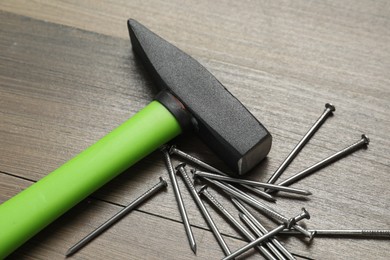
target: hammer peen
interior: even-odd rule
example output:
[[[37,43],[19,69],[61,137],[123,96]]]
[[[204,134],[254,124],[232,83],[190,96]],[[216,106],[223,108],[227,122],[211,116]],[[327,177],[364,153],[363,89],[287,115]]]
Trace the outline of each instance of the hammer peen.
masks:
[[[263,159],[271,149],[272,137],[262,124],[205,68],[191,57],[152,32],[136,21],[131,19],[127,22],[133,49],[151,75],[161,91],[151,103],[100,140],[37,182],[4,203],[0,205],[0,259],[4,258],[29,239],[89,195],[144,157],[186,130],[191,130],[199,135],[204,142],[238,175],[245,174]]]

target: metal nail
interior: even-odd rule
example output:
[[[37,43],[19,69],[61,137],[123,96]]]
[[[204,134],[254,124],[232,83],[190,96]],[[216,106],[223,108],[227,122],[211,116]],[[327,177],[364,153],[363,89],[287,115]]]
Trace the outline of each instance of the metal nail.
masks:
[[[268,233],[264,235],[249,243],[243,247],[237,250],[231,254],[222,259],[224,260],[233,259],[239,255],[240,255],[245,252],[257,245],[281,232],[284,228],[288,227],[289,223],[285,222]],[[293,218],[291,218],[292,220],[291,222],[295,223],[305,218],[306,218],[310,217],[305,209],[302,213]]]
[[[264,234],[268,233],[268,231],[243,204],[238,200],[234,200],[233,203],[254,225]],[[288,259],[293,260],[295,259],[291,253],[275,238],[271,238],[270,241],[285,255]]]
[[[295,223],[303,219],[310,219],[310,215],[308,211],[303,207],[301,210],[301,212],[298,216],[294,217],[292,223],[294,224],[290,224],[291,222],[289,221],[285,222],[285,224],[287,228],[287,229],[291,229],[292,226],[296,224]]]
[[[271,202],[275,202],[277,200],[270,194],[269,194],[266,192],[257,188],[252,187],[248,185],[241,185],[241,186],[250,191],[253,193],[254,193]]]
[[[375,230],[308,230],[309,232],[313,232],[315,236],[336,236],[357,237],[369,237],[376,238],[374,237],[381,238],[386,237],[390,238],[390,230],[377,230],[373,229]],[[293,230],[284,230],[279,234],[290,235],[299,235],[300,233]]]
[[[183,223],[191,249],[196,255],[196,249],[197,249],[195,240],[189,221],[188,217],[181,194],[177,181],[175,174],[170,156],[168,151],[166,148],[160,149],[163,153],[165,161],[171,181],[174,193]]]
[[[291,224],[291,219],[289,219],[285,217],[284,216],[273,209],[258,201],[257,200],[254,204],[252,201],[245,200],[247,199],[245,198],[236,197],[240,199],[259,210],[263,213],[277,221],[284,223],[290,221]],[[309,232],[304,228],[299,225],[293,225],[293,228],[311,239],[312,239],[313,235],[313,234]],[[232,202],[236,205],[238,205],[238,200],[234,198],[231,198]]]
[[[319,128],[324,121],[335,111],[335,106],[329,103],[325,103],[325,109],[323,113],[317,120],[314,124],[303,137],[286,158],[279,167],[270,178],[267,182],[272,184],[276,182],[276,181],[300,151],[313,135]]]
[[[215,208],[231,222],[233,226],[234,226],[244,235],[247,240],[251,241],[255,240],[255,237],[248,231],[235,219],[231,213],[226,210],[223,206],[207,189],[207,185],[203,185],[198,192],[206,198]],[[258,248],[264,255],[267,259],[272,260],[276,260],[272,254],[265,247],[260,245]]]
[[[252,221],[244,214],[240,212],[239,215],[239,216],[244,223],[259,237],[263,236],[263,235],[268,233],[269,232],[264,233],[260,231]],[[269,241],[265,241],[265,242],[267,245],[278,258],[279,259],[286,259],[279,251],[270,241],[273,238],[270,238]]]
[[[257,208],[262,209],[263,204],[239,190],[235,187],[233,186],[227,185],[219,181],[214,180],[207,178],[202,177],[202,178],[218,187],[227,194],[231,196],[234,196],[241,199],[251,205]]]
[[[251,185],[281,191],[293,193],[303,195],[311,195],[311,192],[305,190],[293,188],[290,188],[277,185],[254,181],[250,180],[234,178],[226,176],[223,176],[211,173],[200,171],[196,171],[194,174],[201,177],[204,177],[227,182],[239,183],[240,184]]]
[[[212,231],[223,251],[224,251],[225,255],[229,255],[230,254],[230,250],[227,245],[214,222],[199,196],[192,182],[187,173],[185,168],[185,164],[181,164],[176,167],[176,168],[181,175],[187,187],[194,199],[201,212]]]
[[[336,153],[330,156],[302,171],[285,180],[278,184],[278,185],[283,186],[288,186],[293,183],[305,177],[319,169],[330,164],[355,151],[368,145],[370,141],[367,135],[363,134],[362,139],[355,143]]]
[[[221,189],[223,190],[223,187],[226,187],[225,193],[232,195],[232,191],[235,194],[239,194],[239,196],[244,197],[248,200],[250,200],[254,202],[255,203],[261,203],[253,197],[234,186],[228,183],[210,179],[208,178],[200,177],[202,178],[215,185],[215,186],[222,185]],[[195,178],[197,170],[191,170]],[[231,191],[230,193],[228,192]],[[264,203],[263,205],[265,206]]]
[[[85,237],[78,242],[67,251],[66,254],[67,257],[73,254],[110,227],[111,226],[126,215],[140,204],[145,201],[153,195],[163,188],[167,187],[167,182],[160,176],[160,182],[155,185],[139,197],[117,213]]]
[[[223,175],[228,175],[224,173],[216,168],[197,158],[180,150],[174,145],[172,145],[169,150],[169,153],[177,155],[184,159],[185,159],[203,168],[216,173]]]
[[[212,166],[201,160],[183,151],[179,150],[176,146],[172,145],[169,150],[170,154],[174,154],[203,168],[210,171],[224,176],[228,176],[229,175],[225,173]],[[270,201],[275,201],[275,199],[269,194],[264,191],[254,188],[248,185],[242,185],[242,186],[256,194]]]
[[[288,219],[283,216],[264,204],[259,201],[252,198],[235,189],[228,186],[218,181],[212,180],[207,178],[203,178],[206,180],[211,183],[220,188],[226,193],[231,196],[238,198],[244,201],[248,204],[252,206],[271,217],[279,221],[284,222],[288,221]],[[306,236],[310,238],[312,237],[312,234],[308,232],[302,227],[298,225],[294,225],[294,229],[295,229],[301,232]]]

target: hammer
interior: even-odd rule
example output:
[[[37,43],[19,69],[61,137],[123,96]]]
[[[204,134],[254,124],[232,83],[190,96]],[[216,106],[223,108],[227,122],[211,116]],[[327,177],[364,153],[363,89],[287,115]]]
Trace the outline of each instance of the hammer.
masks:
[[[195,132],[232,170],[235,175],[242,175],[249,171],[267,155],[271,147],[272,137],[262,124],[208,71],[198,62],[136,21],[129,18],[128,27],[133,49],[145,66],[161,90],[152,102],[132,117],[94,144],[37,182],[4,203],[0,205],[0,259],[4,258],[64,213],[122,172],[164,144],[185,131]]]

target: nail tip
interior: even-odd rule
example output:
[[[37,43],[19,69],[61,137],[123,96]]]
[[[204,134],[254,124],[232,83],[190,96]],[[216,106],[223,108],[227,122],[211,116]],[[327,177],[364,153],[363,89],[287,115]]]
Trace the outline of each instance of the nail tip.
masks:
[[[195,255],[197,254],[197,248],[196,244],[193,244],[191,247],[191,248]]]
[[[74,252],[70,249],[65,253],[65,257],[67,257],[71,256]]]
[[[268,200],[271,202],[276,202],[277,200],[272,196],[267,198],[269,199]]]

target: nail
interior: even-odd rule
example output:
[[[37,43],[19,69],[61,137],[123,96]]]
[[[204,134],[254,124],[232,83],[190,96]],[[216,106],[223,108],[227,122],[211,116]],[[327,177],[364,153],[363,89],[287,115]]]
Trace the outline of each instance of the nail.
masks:
[[[210,171],[224,176],[228,176],[229,175],[225,173],[212,166],[201,160],[183,151],[179,150],[176,146],[172,145],[169,150],[170,154],[174,154],[199,166],[205,169]],[[269,194],[264,191],[257,189],[247,185],[243,185],[244,187],[262,197],[270,201],[275,201],[275,199]]]
[[[263,236],[263,235],[268,233],[269,232],[264,233],[260,231],[250,219],[244,214],[240,212],[239,215],[239,216],[244,223],[259,237]],[[279,259],[283,260],[286,259],[279,251],[270,241],[272,238],[268,239],[270,240],[264,242],[278,258]]]
[[[200,177],[202,178],[215,185],[215,186],[222,185],[221,189],[223,190],[224,187],[226,187],[225,193],[226,193],[230,195],[232,194],[228,192],[230,191],[233,192],[236,194],[241,194],[238,196],[245,197],[246,197],[247,200],[250,200],[254,202],[255,203],[261,203],[253,197],[246,193],[242,191],[236,187],[228,183],[214,180],[208,178]],[[196,172],[199,170],[193,170],[191,171],[193,174],[195,178],[196,176]]]
[[[170,156],[168,151],[166,148],[160,149],[163,153],[168,172],[170,177],[174,193],[177,203],[182,220],[190,246],[193,252],[196,254],[196,244],[195,240],[188,217],[181,194],[177,181],[175,174]]]
[[[361,140],[330,156],[317,163],[302,171],[285,180],[278,184],[278,185],[283,186],[288,186],[293,183],[305,177],[319,169],[328,165],[355,151],[368,145],[370,141],[367,135],[363,134]]]
[[[239,190],[235,187],[230,185],[231,184],[226,184],[219,181],[214,180],[207,178],[202,177],[202,178],[218,187],[227,194],[241,199],[251,205],[259,209],[263,209],[263,207],[267,207],[265,205],[251,197]],[[197,171],[193,171],[194,175]]]
[[[240,255],[245,252],[257,245],[281,232],[283,229],[287,227],[288,223],[286,222],[264,235],[249,243],[243,247],[237,250],[231,254],[222,259],[224,260],[233,259],[239,255]],[[306,210],[300,214],[293,218],[292,219],[291,217],[292,221],[290,221],[295,223],[309,216]]]
[[[238,200],[234,200],[233,203],[259,230],[264,234],[268,233],[268,231],[243,204]],[[270,241],[285,255],[288,259],[293,260],[295,259],[291,253],[275,238],[271,238]]]
[[[291,221],[264,204],[257,200],[253,199],[240,191],[234,187],[233,188],[218,181],[213,180],[206,178],[204,178],[204,179],[222,189],[225,193],[229,195],[240,199],[259,210],[271,217],[279,221],[284,222],[288,222],[290,223]],[[311,239],[313,234],[307,232],[307,230],[302,227],[298,225],[294,225],[294,229],[295,229],[303,233],[303,234]]]
[[[241,185],[241,186],[250,191],[253,193],[254,193],[271,202],[276,202],[276,199],[270,194],[269,194],[266,192],[257,188],[252,187],[248,185]],[[270,195],[272,196],[269,196]]]
[[[308,211],[303,207],[302,206],[301,212],[302,210],[301,214],[297,215],[299,216],[294,217],[294,222],[297,222],[303,219],[310,219],[311,217]],[[289,228],[288,224],[287,227],[288,228]]]
[[[304,136],[294,148],[283,162],[270,178],[267,182],[272,184],[276,182],[276,181],[300,151],[313,135],[319,128],[326,119],[335,111],[335,107],[331,104],[330,103],[326,103],[325,105],[325,109],[323,113],[317,120]]]
[[[78,242],[67,251],[66,254],[67,257],[75,253],[84,246],[92,240],[98,236],[119,220],[126,215],[140,204],[145,201],[153,195],[163,188],[167,187],[167,182],[160,176],[160,182],[155,185],[139,197],[117,213],[85,237]]]
[[[256,186],[265,188],[269,188],[275,190],[293,193],[303,195],[311,195],[311,192],[305,190],[285,187],[273,184],[271,184],[260,182],[249,180],[233,178],[227,176],[223,176],[211,173],[200,171],[196,171],[194,174],[198,176],[209,178],[216,180],[219,180],[227,182],[231,182],[241,184]]]
[[[225,255],[229,255],[230,254],[230,250],[227,245],[214,222],[199,196],[196,189],[193,184],[187,173],[185,168],[185,164],[179,164],[176,168],[181,175],[187,187],[194,199],[201,212],[212,231],[216,239],[223,251],[224,251]]]
[[[240,199],[259,210],[263,213],[277,221],[284,223],[289,223],[289,225],[292,225],[292,219],[289,219],[277,212],[273,209],[258,201],[252,202],[254,201],[250,201],[245,198],[241,198],[237,196],[236,197]],[[305,229],[302,227],[298,225],[293,225],[293,228],[298,231],[302,233],[310,239],[313,237],[313,234],[309,232]],[[235,198],[231,198],[232,202],[237,206],[239,201]]]
[[[206,198],[214,207],[232,223],[232,225],[236,227],[247,240],[251,241],[255,240],[255,237],[248,231],[235,219],[231,213],[226,210],[223,206],[207,189],[207,185],[203,185],[198,192]],[[270,252],[265,247],[260,245],[258,248],[264,255],[267,259],[272,260],[276,260]]]
[[[352,237],[350,236],[357,237],[371,237],[373,238],[378,237],[376,238],[390,237],[390,230],[377,230],[373,229],[375,230],[308,230],[309,232],[313,232],[315,236],[341,236]],[[293,230],[284,230],[279,234],[296,235],[300,234],[300,233]]]
[[[313,239],[314,233],[310,232],[306,229],[299,225],[294,225],[293,228],[297,231],[304,235],[304,236],[309,238],[309,242],[310,241]]]
[[[169,153],[177,155],[184,159],[185,159],[199,166],[212,172],[214,172],[223,175],[228,175],[224,173],[216,168],[197,158],[180,150],[174,145],[172,145],[169,150]]]

